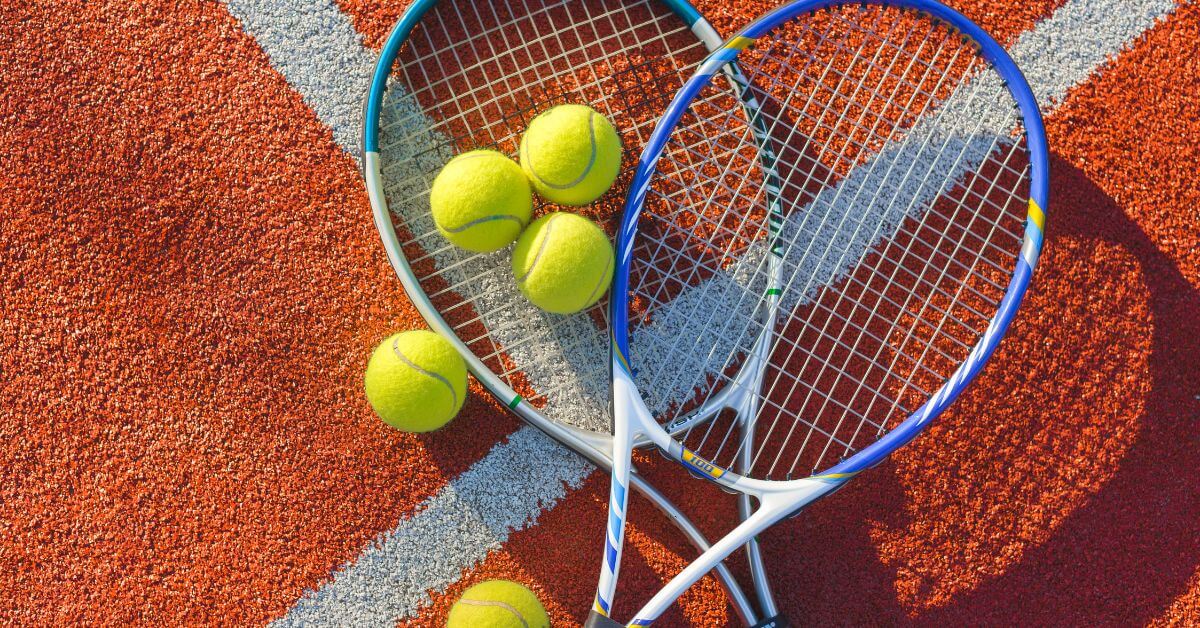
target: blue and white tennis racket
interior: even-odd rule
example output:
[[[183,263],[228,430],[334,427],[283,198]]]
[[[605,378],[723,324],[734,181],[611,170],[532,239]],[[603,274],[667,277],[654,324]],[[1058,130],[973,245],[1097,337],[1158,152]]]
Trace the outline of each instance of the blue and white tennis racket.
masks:
[[[757,504],[747,518],[680,573],[638,611],[631,625],[648,625],[701,576],[768,527],[833,491],[916,437],[963,391],[983,367],[1013,319],[1040,254],[1048,189],[1047,147],[1037,103],[1019,70],[1000,45],[969,19],[933,0],[800,0],[764,15],[709,56],[673,99],[645,146],[626,202],[611,300],[614,464],[601,577],[588,626],[609,626],[623,544],[631,447],[647,440],[691,471]],[[725,68],[736,61],[758,106],[748,112],[733,96]]]
[[[602,310],[566,317],[539,311],[521,296],[511,276],[508,250],[479,255],[451,246],[435,229],[429,210],[429,187],[438,170],[455,154],[478,148],[494,148],[515,157],[520,137],[530,119],[556,104],[582,102],[605,114],[619,129],[629,156],[619,189],[628,183],[634,160],[670,99],[709,52],[723,43],[716,30],[686,0],[415,0],[402,15],[384,45],[364,107],[363,171],[377,226],[389,258],[412,301],[430,326],[456,345],[479,382],[523,419],[605,469],[611,467],[612,433],[608,404],[608,334]],[[716,571],[741,619],[752,625],[777,613],[756,544],[747,544],[759,614],[725,567]],[[702,551],[709,546],[697,527],[664,496],[634,472],[628,482],[644,495]],[[755,100],[734,80],[731,86],[743,108],[755,108]],[[725,69],[736,78],[736,65]]]

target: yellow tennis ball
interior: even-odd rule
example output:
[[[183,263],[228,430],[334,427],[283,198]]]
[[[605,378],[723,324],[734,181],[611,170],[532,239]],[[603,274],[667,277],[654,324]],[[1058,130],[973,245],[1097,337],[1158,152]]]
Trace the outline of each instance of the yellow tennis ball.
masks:
[[[622,147],[620,138],[613,126],[605,117],[588,107],[576,104],[568,104],[554,107],[534,118],[523,136],[520,148],[521,165],[539,194],[544,198],[558,204],[581,206],[596,200],[610,188],[619,173]]]
[[[466,395],[467,373],[465,362],[450,342],[432,331],[414,330],[399,333],[386,338],[374,351],[368,363],[364,378],[365,391],[369,403],[381,419],[393,427],[408,432],[427,432],[440,428],[452,419],[461,409]]]
[[[521,292],[534,304],[546,311],[562,314],[578,312],[597,302],[607,290],[613,274],[614,255],[612,246],[603,230],[596,224],[586,218],[571,213],[557,212],[536,219],[519,238],[513,252],[512,269]]]
[[[547,613],[534,593],[519,583],[505,580],[493,580],[477,584],[467,589],[450,610],[446,628],[548,628],[550,624]]]
[[[438,231],[455,245],[476,252],[490,252],[500,249],[512,242],[530,220],[532,207],[532,194],[527,177],[516,163],[501,153],[490,150],[475,150],[456,156],[442,168],[432,184],[430,200],[431,211]]]

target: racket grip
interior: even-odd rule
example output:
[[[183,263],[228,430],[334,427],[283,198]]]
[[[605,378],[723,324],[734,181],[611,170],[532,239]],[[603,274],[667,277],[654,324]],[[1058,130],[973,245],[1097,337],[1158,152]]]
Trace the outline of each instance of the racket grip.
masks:
[[[618,622],[593,610],[591,610],[583,628],[624,628],[625,625]]]
[[[790,625],[781,613],[777,615],[763,619],[749,628],[788,628]]]

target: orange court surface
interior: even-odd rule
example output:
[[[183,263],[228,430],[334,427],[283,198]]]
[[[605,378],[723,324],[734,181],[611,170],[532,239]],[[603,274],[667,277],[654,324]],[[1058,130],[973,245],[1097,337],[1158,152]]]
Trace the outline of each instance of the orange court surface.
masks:
[[[387,263],[358,168],[361,103],[376,54],[408,0],[25,0],[0,3],[0,589],[0,623],[30,625],[444,625],[449,607],[468,586],[494,577],[520,581],[536,592],[556,626],[579,626],[593,600],[608,498],[608,478],[526,427],[473,381],[464,411],[443,430],[416,436],[391,429],[374,415],[363,394],[362,372],[374,346],[394,331],[426,327]],[[1046,247],[1027,299],[988,368],[928,433],[840,492],[760,536],[777,598],[793,625],[1200,625],[1200,25],[1200,6],[1191,0],[948,0],[1005,45],[1030,48],[1021,66],[1040,95],[1052,159]],[[676,529],[644,500],[633,499],[616,616],[626,617],[695,556]],[[733,499],[655,455],[637,459],[647,477],[691,515],[712,539],[737,517]],[[738,618],[711,575],[692,588],[658,623],[664,626],[734,626]],[[775,0],[699,0],[696,5],[724,35],[778,4]],[[549,481],[509,486],[496,474],[524,463],[544,470]],[[503,494],[502,509],[472,511],[473,496]],[[509,459],[522,450],[546,452],[547,459]],[[745,561],[736,553],[729,565],[746,582]]]

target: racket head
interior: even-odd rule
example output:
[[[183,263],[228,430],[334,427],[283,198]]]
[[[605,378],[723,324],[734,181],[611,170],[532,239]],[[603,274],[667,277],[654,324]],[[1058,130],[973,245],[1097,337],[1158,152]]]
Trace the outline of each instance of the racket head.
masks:
[[[762,16],[710,55],[671,103],[640,157],[619,231],[611,315],[613,376],[631,380],[654,424],[640,425],[660,447],[698,474],[731,488],[797,486],[810,477],[839,482],[877,463],[916,436],[968,386],[990,357],[1014,317],[1040,255],[1048,195],[1048,149],[1037,101],[1016,64],[988,33],[957,12],[933,0],[801,1]],[[726,95],[724,67],[736,61],[763,106],[786,215],[773,217],[769,205],[771,183],[762,170],[753,124]],[[754,442],[737,442],[734,407],[749,397],[756,403]],[[729,470],[745,446],[757,452],[744,475]],[[772,339],[761,367],[750,368],[758,339]],[[690,416],[717,415],[688,428]],[[630,366],[647,368],[661,379],[649,379]]]
[[[518,415],[572,445],[580,439],[605,452],[611,439],[607,372],[606,301],[580,315],[565,317],[540,311],[521,296],[510,273],[509,249],[485,255],[454,248],[437,233],[428,210],[428,190],[439,169],[455,154],[478,148],[493,148],[515,158],[521,132],[532,117],[556,104],[586,103],[607,116],[620,131],[627,155],[615,191],[628,182],[634,158],[668,99],[720,38],[690,3],[677,0],[616,1],[612,0],[510,0],[482,3],[418,0],[400,18],[383,46],[364,105],[363,170],[375,220],[389,258],[411,300],[431,327],[455,344],[479,382]],[[592,217],[614,232],[621,200],[612,191],[592,209]],[[535,196],[535,217],[556,208]]]

